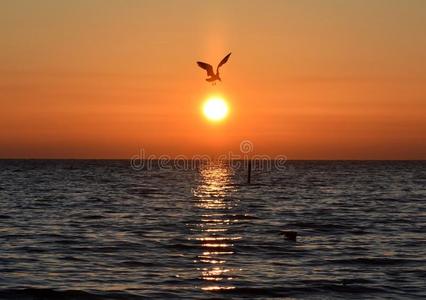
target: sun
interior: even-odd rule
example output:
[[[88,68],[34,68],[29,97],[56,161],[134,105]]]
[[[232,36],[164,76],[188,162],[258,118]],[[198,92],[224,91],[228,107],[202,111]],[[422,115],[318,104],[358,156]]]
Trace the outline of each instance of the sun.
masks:
[[[215,96],[206,100],[206,101],[203,105],[203,113],[207,119],[216,122],[221,121],[227,117],[229,110],[228,104],[226,102],[222,97]]]

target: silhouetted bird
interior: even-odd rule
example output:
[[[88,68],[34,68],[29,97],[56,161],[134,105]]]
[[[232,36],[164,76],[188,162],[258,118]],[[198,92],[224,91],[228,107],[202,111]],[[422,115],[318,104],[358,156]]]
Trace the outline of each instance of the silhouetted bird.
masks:
[[[230,53],[224,57],[217,67],[216,72],[216,74],[214,73],[213,68],[211,65],[203,62],[198,61],[197,63],[199,67],[200,67],[207,71],[207,75],[210,77],[206,79],[206,81],[211,82],[212,82],[214,85],[216,80],[222,81],[221,80],[219,73],[219,68],[228,61],[229,56],[230,58],[231,53]]]

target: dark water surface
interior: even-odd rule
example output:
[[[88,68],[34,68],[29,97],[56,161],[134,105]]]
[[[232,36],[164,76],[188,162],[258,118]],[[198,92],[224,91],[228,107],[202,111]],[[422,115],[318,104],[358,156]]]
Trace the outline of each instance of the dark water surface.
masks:
[[[132,170],[128,161],[0,161],[0,299],[131,299],[154,298],[233,298],[358,299],[426,299],[426,162],[288,162],[285,170],[253,172],[253,185],[246,186],[240,171],[219,165],[185,171],[158,169],[140,171]],[[297,243],[283,239],[282,230],[296,230],[299,234]]]

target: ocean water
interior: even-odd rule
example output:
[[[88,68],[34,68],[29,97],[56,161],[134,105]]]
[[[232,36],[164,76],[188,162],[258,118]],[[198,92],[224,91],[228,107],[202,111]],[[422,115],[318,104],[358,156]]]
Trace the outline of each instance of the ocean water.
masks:
[[[0,299],[122,299],[171,298],[222,299],[256,298],[325,299],[426,299],[426,162],[418,161],[397,162],[303,161],[289,161],[283,169],[253,170],[252,185],[245,184],[245,169],[222,164],[203,166],[192,169],[152,167],[148,170],[133,170],[128,161],[18,160],[1,160],[0,165]],[[285,240],[283,230],[298,231],[297,242]]]

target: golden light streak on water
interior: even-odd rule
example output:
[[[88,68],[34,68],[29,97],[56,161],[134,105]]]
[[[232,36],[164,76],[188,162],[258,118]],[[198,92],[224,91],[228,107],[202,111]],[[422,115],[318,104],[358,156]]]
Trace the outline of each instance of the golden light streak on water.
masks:
[[[232,268],[227,266],[229,260],[236,251],[233,251],[234,245],[231,241],[240,241],[242,237],[228,234],[233,225],[239,221],[233,211],[239,204],[232,200],[231,194],[235,187],[231,185],[230,170],[224,166],[218,165],[207,167],[200,171],[200,184],[194,191],[195,202],[193,206],[204,211],[200,215],[199,223],[195,225],[196,229],[191,231],[194,235],[187,239],[200,242],[200,247],[204,249],[194,262],[198,266],[195,268],[201,272],[200,278],[208,284],[200,288],[205,291],[216,291],[234,289],[233,280],[241,270]],[[211,282],[215,282],[215,285],[210,285]]]

